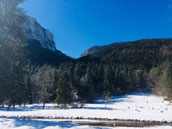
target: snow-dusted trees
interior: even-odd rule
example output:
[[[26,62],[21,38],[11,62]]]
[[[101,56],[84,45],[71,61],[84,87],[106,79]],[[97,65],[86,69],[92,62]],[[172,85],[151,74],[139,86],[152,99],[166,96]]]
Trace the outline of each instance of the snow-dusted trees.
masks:
[[[25,86],[25,76],[27,73],[26,67],[27,63],[26,55],[27,55],[23,48],[25,44],[24,42],[25,38],[23,29],[22,29],[21,25],[24,21],[25,17],[19,16],[17,12],[21,11],[17,7],[18,4],[24,0],[1,0],[0,3],[0,17],[1,15],[0,22],[0,61],[1,59],[0,66],[0,86],[2,94],[1,93],[2,97],[0,98],[1,102],[1,103],[6,102],[10,108],[12,104],[14,108],[16,103],[17,104],[21,104],[23,102]]]

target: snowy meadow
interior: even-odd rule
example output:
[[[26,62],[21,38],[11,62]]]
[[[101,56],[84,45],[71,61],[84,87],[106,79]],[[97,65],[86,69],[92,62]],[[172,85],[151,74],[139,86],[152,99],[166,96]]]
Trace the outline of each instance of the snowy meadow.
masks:
[[[51,129],[55,128],[59,129],[63,128],[80,129],[99,129],[104,127],[96,127],[76,125],[77,124],[63,123],[66,121],[75,121],[79,120],[86,121],[94,121],[98,119],[111,120],[129,120],[148,121],[152,121],[169,123],[172,122],[172,104],[169,102],[164,100],[163,97],[156,96],[152,94],[142,93],[136,93],[134,94],[130,94],[123,96],[113,97],[108,100],[107,106],[105,109],[105,104],[104,100],[98,100],[92,104],[85,104],[83,108],[67,109],[59,109],[55,107],[55,104],[47,104],[45,109],[41,109],[41,104],[28,105],[24,108],[22,107],[18,107],[15,109],[11,109],[7,111],[3,108],[0,109],[0,116],[4,116],[0,120],[0,125],[1,129],[6,128],[13,128],[17,129],[21,127],[23,129],[30,129],[34,128],[39,129]],[[158,129],[164,128],[171,129],[172,126],[164,126],[162,127],[158,126],[156,127],[145,127],[148,128]],[[17,118],[22,118],[37,119],[35,120],[23,120]],[[122,126],[114,129],[123,129]],[[37,118],[42,118],[43,120]],[[60,120],[59,118],[64,118]],[[126,127],[125,127],[127,129],[131,129]]]

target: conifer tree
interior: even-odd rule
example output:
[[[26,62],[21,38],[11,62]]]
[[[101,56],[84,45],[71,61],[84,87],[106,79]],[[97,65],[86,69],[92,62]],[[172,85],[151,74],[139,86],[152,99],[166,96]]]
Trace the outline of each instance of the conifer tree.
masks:
[[[27,55],[24,50],[25,40],[24,32],[22,26],[23,22],[24,24],[25,18],[21,15],[19,15],[19,13],[23,13],[18,7],[19,2],[20,3],[24,1],[22,0],[0,0],[0,5],[1,3],[0,10],[0,17],[1,15],[0,24],[0,44],[1,48],[0,49],[0,57],[1,61],[0,64],[0,69],[1,73],[0,78],[1,86],[2,84],[5,88],[3,97],[5,98],[4,101],[7,101],[9,108],[12,104],[13,105],[14,109],[16,104],[22,104],[25,88],[25,76],[27,72],[26,71],[25,67],[27,63],[26,55]]]
[[[167,71],[167,98],[171,100],[172,98],[172,63],[170,63],[170,64]]]
[[[57,83],[56,96],[57,96],[55,102],[58,104],[64,104],[62,105],[67,106],[67,104],[71,104],[73,101],[72,87],[71,78],[68,72],[69,71],[63,71],[60,76]]]

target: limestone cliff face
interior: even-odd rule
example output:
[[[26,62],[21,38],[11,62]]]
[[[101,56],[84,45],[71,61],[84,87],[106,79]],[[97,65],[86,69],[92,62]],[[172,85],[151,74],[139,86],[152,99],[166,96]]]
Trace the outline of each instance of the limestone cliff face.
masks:
[[[38,23],[36,19],[28,16],[26,16],[26,20],[24,24],[25,31],[26,35],[27,38],[32,39],[39,41],[42,47],[45,48],[50,49],[48,50],[54,51],[56,50],[55,41],[54,43],[54,38],[53,34],[48,31],[48,30],[44,28]]]
[[[46,48],[52,51],[56,51],[56,47],[55,45],[54,38],[53,34],[48,31],[48,30],[44,28],[38,23],[36,19],[26,15],[21,9],[14,9],[16,4],[15,5],[15,1],[11,0],[0,0],[0,23],[7,23],[5,24],[0,24],[1,25],[1,29],[6,28],[4,29],[9,29],[10,26],[15,24],[21,26],[24,30],[26,38],[31,39],[33,39],[39,41],[42,47],[45,48]],[[17,19],[14,19],[10,18],[12,13],[19,17],[21,20]],[[22,19],[23,17],[25,20],[21,22]],[[13,37],[14,39],[16,38],[14,37]]]

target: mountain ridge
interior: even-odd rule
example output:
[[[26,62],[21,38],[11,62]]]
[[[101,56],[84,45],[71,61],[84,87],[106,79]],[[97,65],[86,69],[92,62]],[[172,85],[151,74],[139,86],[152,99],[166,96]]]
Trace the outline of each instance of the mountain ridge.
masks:
[[[82,57],[95,54],[99,52],[104,51],[108,49],[112,49],[119,46],[120,45],[124,45],[122,46],[129,45],[130,45],[137,42],[147,41],[151,41],[154,40],[155,41],[160,40],[164,41],[162,40],[171,40],[172,38],[154,38],[152,39],[143,39],[137,40],[129,41],[115,42],[110,44],[97,46],[94,46],[86,50],[82,53],[80,57]]]

